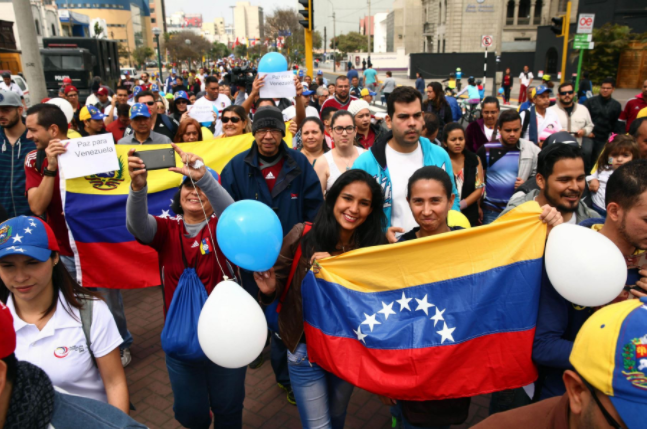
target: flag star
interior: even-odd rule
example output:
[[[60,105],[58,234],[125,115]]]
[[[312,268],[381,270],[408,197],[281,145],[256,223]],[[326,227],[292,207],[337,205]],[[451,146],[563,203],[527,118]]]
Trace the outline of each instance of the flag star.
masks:
[[[382,313],[385,317],[385,320],[387,320],[389,315],[392,314],[396,314],[392,309],[394,303],[393,302],[388,305],[386,305],[383,301],[382,303],[383,307],[382,310],[379,310],[378,313]]]
[[[34,220],[30,221],[30,226],[35,227],[37,226],[36,223],[35,223],[32,221]]]
[[[163,218],[165,219],[170,217],[169,212],[171,210],[162,210],[162,214],[158,217]]]
[[[435,315],[429,320],[434,320],[434,328],[439,321],[444,321],[443,313],[445,312],[445,309],[441,310],[440,311],[438,307],[435,308]]]
[[[17,248],[14,246],[10,246],[12,247],[8,247],[7,250],[13,250]]]
[[[434,306],[434,304],[428,303],[427,299],[427,295],[425,295],[422,300],[416,298],[417,303],[418,301],[418,306],[416,309],[416,311],[420,310],[424,311],[427,316],[428,314],[428,308]]]
[[[454,340],[452,335],[453,331],[457,328],[448,328],[446,322],[443,322],[444,326],[442,330],[441,331],[437,331],[437,333],[441,335],[441,344],[443,344],[445,340],[449,340],[453,342],[454,342]]]
[[[410,307],[409,306],[409,302],[413,299],[411,298],[407,298],[406,299],[405,294],[403,291],[402,297],[400,300],[396,300],[400,305],[400,311],[403,311],[404,307],[405,308],[410,311],[411,311]]]
[[[18,234],[17,233],[15,237],[13,237],[13,243],[19,242],[22,243],[21,239],[25,237],[24,236],[22,237]]]
[[[28,227],[29,228],[26,228],[24,229],[25,233],[31,234],[32,233],[32,229]]]
[[[372,332],[374,325],[378,324],[382,324],[376,320],[376,314],[369,316],[365,313],[364,314],[366,318],[365,321],[360,324],[365,324],[369,325],[371,332]]]
[[[16,248],[15,251],[23,253],[21,252],[24,252],[24,249],[20,248]]]
[[[353,332],[357,335],[358,339],[358,341],[361,341],[365,343],[363,344],[366,344],[364,338],[367,337],[367,334],[363,334],[361,331],[361,325],[359,325],[357,331],[353,330]]]

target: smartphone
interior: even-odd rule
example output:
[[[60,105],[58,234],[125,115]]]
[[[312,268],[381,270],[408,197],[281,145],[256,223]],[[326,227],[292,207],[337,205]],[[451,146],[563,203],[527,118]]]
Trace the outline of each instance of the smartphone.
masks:
[[[168,149],[160,149],[147,151],[135,152],[132,155],[139,157],[144,163],[146,170],[150,171],[153,170],[167,169],[176,166],[175,153],[173,147]]]

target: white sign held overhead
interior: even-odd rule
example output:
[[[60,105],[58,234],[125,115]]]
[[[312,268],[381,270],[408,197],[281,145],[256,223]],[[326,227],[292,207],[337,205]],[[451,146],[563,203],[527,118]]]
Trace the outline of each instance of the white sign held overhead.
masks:
[[[66,146],[67,151],[58,156],[58,161],[63,179],[70,179],[115,171],[120,169],[119,162],[116,151],[113,136],[110,132],[105,134],[97,135],[62,141],[61,143]]]
[[[196,120],[201,123],[210,123],[214,121],[214,113],[213,106],[209,103],[195,103],[197,104],[187,106],[188,112],[188,116]]]
[[[489,35],[483,35],[481,39],[481,46],[485,48],[489,47],[493,45],[493,36]]]
[[[292,71],[286,71],[284,72],[264,73],[266,74],[259,73],[259,76],[265,76],[264,86],[260,88],[260,98],[292,98],[296,96],[296,90]]]
[[[579,14],[578,20],[577,31],[578,34],[585,34],[592,33],[594,22],[595,14]]]

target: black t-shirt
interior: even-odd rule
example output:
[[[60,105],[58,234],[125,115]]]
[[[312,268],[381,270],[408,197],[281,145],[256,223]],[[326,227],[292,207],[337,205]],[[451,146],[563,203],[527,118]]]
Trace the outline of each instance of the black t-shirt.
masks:
[[[420,230],[420,227],[415,227],[410,231],[402,235],[398,240],[398,242],[403,242],[415,239],[417,239],[416,233]],[[462,227],[458,226],[454,226],[452,227],[448,227],[450,228],[450,232],[453,231],[465,229]]]
[[[564,106],[564,110],[567,112],[568,116],[571,116],[575,105],[574,103],[569,107]]]

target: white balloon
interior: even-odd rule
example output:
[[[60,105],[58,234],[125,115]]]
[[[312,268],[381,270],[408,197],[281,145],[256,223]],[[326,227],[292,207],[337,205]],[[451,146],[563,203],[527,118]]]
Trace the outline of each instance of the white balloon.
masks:
[[[71,123],[74,116],[74,109],[71,104],[66,100],[62,98],[53,98],[45,102],[49,104],[53,104],[57,106],[62,110],[66,117],[68,124]]]
[[[202,349],[207,357],[217,365],[227,368],[238,368],[246,366],[259,356],[265,345],[267,337],[267,324],[264,313],[258,303],[239,285],[232,281],[224,281],[217,284],[203,307],[198,323],[198,338]]]
[[[551,231],[547,241],[545,253],[545,263],[548,276],[555,290],[568,301],[581,306],[592,307],[604,305],[610,302],[620,294],[626,283],[627,275],[627,268],[625,260],[620,251],[614,243],[602,234],[585,227],[568,224],[561,224]]]

